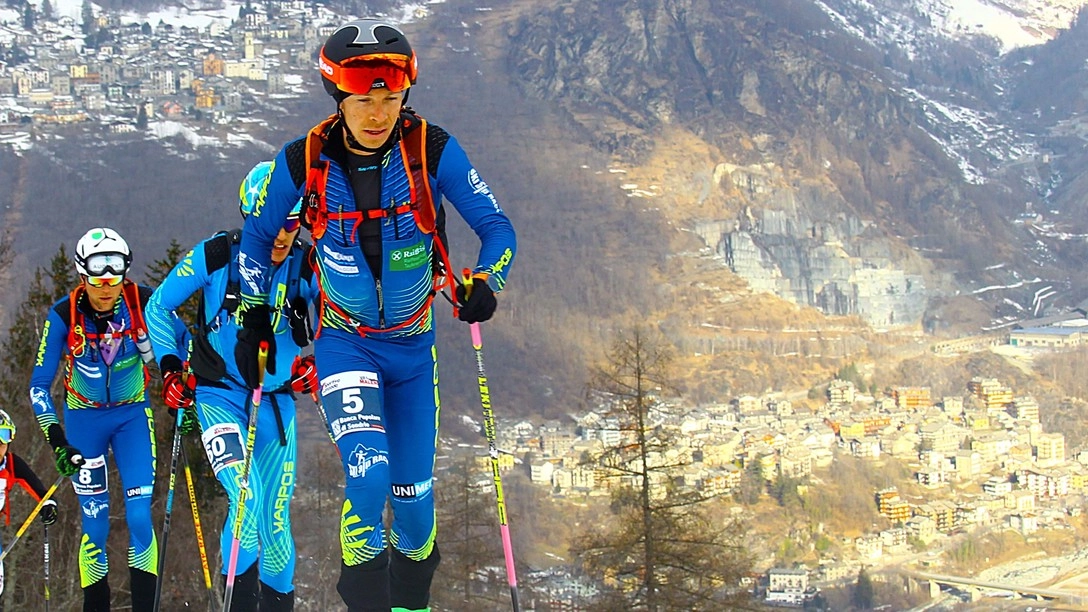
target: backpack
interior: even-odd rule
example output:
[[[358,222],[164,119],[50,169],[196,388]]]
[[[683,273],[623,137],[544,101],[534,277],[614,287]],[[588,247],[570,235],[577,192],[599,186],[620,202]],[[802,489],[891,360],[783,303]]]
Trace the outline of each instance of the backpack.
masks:
[[[289,323],[292,330],[292,338],[300,348],[307,346],[313,335],[308,314],[308,305],[304,300],[300,301],[301,282],[312,278],[313,268],[309,265],[312,254],[311,244],[296,238],[292,247],[288,265],[285,302],[288,306]],[[217,353],[207,340],[208,334],[218,330],[218,315],[210,324],[205,316],[206,294],[202,291],[199,299],[197,319],[192,336],[192,345],[190,353],[190,368],[201,378],[211,381],[219,381],[227,375],[222,356]],[[225,241],[229,247],[229,256],[209,262],[209,273],[228,267],[228,281],[217,312],[226,312],[228,317],[234,314],[241,302],[241,287],[237,261],[243,230],[237,229],[219,232],[208,241]]]

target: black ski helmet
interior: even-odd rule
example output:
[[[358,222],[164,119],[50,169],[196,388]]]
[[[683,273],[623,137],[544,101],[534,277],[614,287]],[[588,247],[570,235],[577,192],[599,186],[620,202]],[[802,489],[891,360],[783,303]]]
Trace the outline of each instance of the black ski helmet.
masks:
[[[339,27],[327,40],[320,50],[319,67],[322,74],[322,81],[327,93],[339,101],[346,95],[367,93],[370,84],[351,83],[344,69],[361,62],[386,60],[401,67],[410,84],[415,84],[418,72],[416,55],[404,34],[396,27],[386,22],[373,19],[361,19],[351,21]]]

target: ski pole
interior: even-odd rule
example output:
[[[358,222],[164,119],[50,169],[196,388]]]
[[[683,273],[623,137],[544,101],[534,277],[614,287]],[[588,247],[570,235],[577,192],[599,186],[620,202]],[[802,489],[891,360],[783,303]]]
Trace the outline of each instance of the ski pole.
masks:
[[[487,438],[490,461],[496,494],[498,515],[509,587],[514,612],[520,611],[516,574],[513,553],[507,518],[506,507],[498,461],[499,455],[496,443],[496,432],[494,415],[491,404],[490,393],[484,366],[481,334],[478,323],[470,323],[470,331],[476,359],[478,383],[483,414],[485,434]],[[467,281],[470,271],[465,270],[464,275]],[[471,288],[469,284],[466,288],[466,297]]]
[[[44,525],[44,532],[43,548],[44,558],[44,563],[43,567],[44,577],[45,611],[49,612],[50,608],[50,550],[48,525]]]
[[[262,340],[258,349],[258,384],[252,395],[252,404],[249,415],[245,454],[243,462],[242,472],[239,478],[239,487],[238,506],[232,532],[232,539],[226,584],[224,601],[222,611],[229,612],[231,602],[233,594],[246,501],[249,493],[249,474],[256,433],[258,409],[262,399],[264,375],[268,353],[268,343]]]
[[[193,518],[199,553],[201,558],[202,566],[206,588],[210,591],[212,588],[208,558],[200,520],[193,479],[185,448],[183,444],[181,449],[187,486]]]
[[[8,547],[0,556],[0,563],[8,555],[23,535],[29,526],[59,486],[67,477],[61,474],[44,495],[18,530]],[[71,459],[72,464],[78,464],[83,462],[81,455],[74,455]]]
[[[167,545],[172,514],[172,510],[176,486],[176,477],[182,437],[181,431],[185,408],[178,408],[176,412],[175,428],[172,442],[170,474],[168,483],[168,492],[165,504],[165,508],[163,529],[159,551],[158,568],[154,600],[154,608],[155,612],[160,609],[162,582],[163,582]],[[182,383],[184,387],[188,377],[188,362],[182,365]]]

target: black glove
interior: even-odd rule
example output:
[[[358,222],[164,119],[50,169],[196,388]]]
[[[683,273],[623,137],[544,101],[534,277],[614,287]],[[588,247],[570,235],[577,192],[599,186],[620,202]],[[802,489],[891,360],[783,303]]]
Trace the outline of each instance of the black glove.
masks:
[[[53,423],[47,428],[47,440],[52,447],[55,455],[55,463],[58,473],[66,477],[71,477],[78,471],[84,460],[79,450],[69,444],[63,431],[59,424]]]
[[[292,333],[292,338],[296,345],[301,348],[308,346],[313,337],[312,325],[309,314],[309,304],[304,297],[298,297],[290,302],[287,309],[289,317],[289,322]]]
[[[493,315],[497,306],[497,301],[494,293],[485,279],[474,275],[465,283],[457,286],[456,297],[460,305],[458,318],[462,321],[470,323],[480,323],[489,320]]]
[[[259,371],[258,355],[259,347],[263,341],[267,344],[267,357],[266,368],[268,373],[275,374],[276,344],[268,305],[263,304],[250,307],[238,315],[241,320],[239,329],[237,333],[237,342],[234,352],[236,365],[246,385],[252,389],[256,389],[260,384],[262,377]]]
[[[56,523],[57,517],[57,505],[54,499],[50,499],[45,501],[39,513],[39,515],[44,525],[50,526]]]

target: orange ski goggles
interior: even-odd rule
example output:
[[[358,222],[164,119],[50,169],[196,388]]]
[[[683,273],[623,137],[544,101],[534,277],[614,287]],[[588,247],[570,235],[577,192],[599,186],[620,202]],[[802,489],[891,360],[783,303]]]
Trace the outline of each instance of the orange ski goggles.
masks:
[[[349,58],[341,65],[329,60],[321,50],[319,66],[324,77],[336,85],[338,89],[350,94],[365,94],[375,87],[384,87],[393,92],[399,92],[407,89],[415,82],[418,70],[415,55],[409,58],[399,54],[375,54],[357,58]]]

